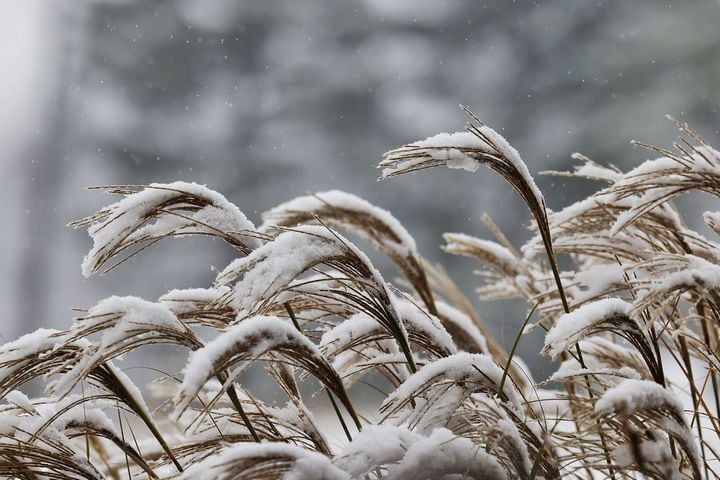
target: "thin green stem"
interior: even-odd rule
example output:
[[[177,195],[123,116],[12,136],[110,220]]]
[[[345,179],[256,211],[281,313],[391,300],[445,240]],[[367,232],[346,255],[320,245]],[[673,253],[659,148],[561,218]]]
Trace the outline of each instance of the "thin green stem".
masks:
[[[538,301],[532,308],[526,317],[515,338],[504,369],[503,374],[499,383],[498,390],[498,396],[502,393],[504,389],[504,385],[515,353],[521,337],[528,323],[534,312],[539,305]]]

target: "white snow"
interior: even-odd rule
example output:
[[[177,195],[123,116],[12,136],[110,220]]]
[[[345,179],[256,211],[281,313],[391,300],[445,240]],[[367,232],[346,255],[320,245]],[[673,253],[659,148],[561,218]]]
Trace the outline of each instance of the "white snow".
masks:
[[[180,315],[191,312],[217,301],[230,292],[230,288],[226,286],[220,286],[216,288],[199,288],[177,289],[172,290],[161,296],[159,299],[160,304],[165,307],[175,315]]]
[[[410,145],[423,148],[443,149],[460,148],[481,150],[487,152],[490,147],[481,139],[472,133],[465,131],[460,132],[448,133],[445,132],[434,135],[420,141],[415,142]]]
[[[178,339],[183,337],[188,331],[172,312],[162,305],[131,296],[122,297],[112,296],[101,301],[89,310],[87,318],[77,319],[70,331],[70,337],[74,339],[88,336],[96,332],[102,332],[100,339],[86,346],[83,354],[72,366],[54,385],[54,392],[60,396],[66,395],[83,377],[99,363],[123,354],[125,348],[134,348],[133,345],[148,343],[153,339],[167,342],[172,332],[178,333],[173,343],[179,343]]]
[[[684,285],[690,285],[704,292],[720,287],[720,266],[719,266],[704,259],[693,255],[685,255],[686,267],[676,272],[668,274],[655,284],[656,289],[667,292]]]
[[[373,334],[373,336],[378,335],[385,337],[387,336],[386,330],[373,318],[366,314],[361,312],[346,319],[322,335],[319,345],[323,352],[329,357],[335,356],[344,351],[350,346],[358,340]]]
[[[334,464],[350,474],[352,478],[360,478],[365,474],[372,472],[377,465],[387,466],[387,473],[383,478],[390,480],[412,479],[417,480],[428,480],[440,478],[454,478],[457,474],[468,478],[499,479],[506,480],[505,474],[496,460],[486,453],[469,439],[456,436],[449,429],[439,428],[424,436],[400,426],[378,425],[365,427],[336,458]]]
[[[461,149],[479,150],[485,153],[492,153],[492,148],[481,139],[472,133],[468,132],[457,132],[453,133],[441,133],[413,143],[395,151],[388,152],[380,166],[385,167],[382,172],[381,179],[410,169],[419,168],[428,163],[426,155],[430,157],[437,164],[443,164],[452,169],[462,169],[473,172],[479,168],[480,163],[470,155],[461,151]],[[403,155],[395,156],[394,152],[402,151]],[[404,156],[412,152],[417,154]]]
[[[632,306],[628,303],[618,298],[607,298],[598,301],[587,303],[570,313],[562,315],[557,321],[556,325],[546,334],[543,353],[555,358],[583,338],[589,329],[615,315],[622,315],[627,316]]]
[[[460,388],[462,395],[467,396],[478,391],[493,394],[498,392],[500,381],[503,375],[503,369],[496,364],[490,357],[484,354],[473,354],[465,352],[461,352],[456,354],[427,363],[423,368],[413,374],[386,398],[381,409],[389,411],[394,404],[402,404],[413,398],[421,391],[426,392],[426,386],[439,382],[442,383],[442,388],[446,389],[450,381]],[[509,376],[504,383],[502,393],[517,411],[521,411],[524,405]]]
[[[372,204],[363,199],[352,194],[337,190],[333,190],[300,197],[279,205],[261,215],[264,221],[259,231],[270,231],[273,225],[283,224],[283,220],[297,213],[317,213],[326,224],[335,227],[340,226],[349,229],[382,250],[389,247],[399,255],[404,256],[417,253],[415,241],[398,220],[388,211]],[[322,215],[322,211],[329,208],[342,210],[356,216],[366,216],[377,220],[390,230],[395,238],[385,235],[381,238],[377,238],[365,229],[354,226],[352,222],[342,216]]]
[[[439,314],[443,319],[443,321],[451,324],[463,333],[463,335],[469,338],[473,344],[477,345],[482,353],[488,353],[489,351],[486,339],[478,328],[469,316],[457,309],[442,301],[436,301],[436,307]]]
[[[233,469],[233,464],[246,465],[260,464],[264,462],[272,463],[277,459],[293,462],[282,476],[282,480],[303,480],[311,478],[315,480],[350,480],[350,476],[333,465],[328,458],[321,454],[291,444],[283,443],[266,442],[264,443],[241,443],[232,445],[211,456],[191,466],[178,478],[182,480],[234,480],[237,476]]]
[[[428,313],[420,307],[407,299],[391,296],[393,306],[401,320],[408,330],[413,330],[422,334],[429,339],[429,343],[433,345],[433,349],[443,355],[449,355],[457,353],[457,348],[452,338],[443,326],[438,318]]]
[[[684,418],[682,404],[673,392],[652,381],[628,379],[617,386],[606,390],[602,396],[597,402],[594,409],[596,413],[615,413],[625,416],[633,415],[637,412],[666,408],[671,410],[678,418]]]
[[[602,180],[610,182],[615,182],[619,180],[623,177],[623,173],[614,169],[602,166],[597,164],[578,152],[571,154],[571,158],[583,161],[583,164],[574,167],[573,175],[598,180]]]
[[[144,238],[152,238],[174,232],[182,234],[184,229],[217,233],[217,231],[242,233],[255,231],[254,226],[236,206],[228,201],[220,194],[204,186],[195,183],[176,182],[167,184],[152,183],[139,192],[127,196],[123,199],[109,206],[104,210],[106,214],[88,228],[88,232],[93,240],[93,246],[82,262],[82,272],[87,278],[100,268],[104,254],[113,250],[122,244]],[[196,212],[181,212],[184,217],[165,213],[153,223],[146,223],[151,211],[166,203],[187,193],[200,198],[211,203]],[[243,236],[243,241],[252,248],[259,246],[259,241],[251,236]]]
[[[544,202],[543,197],[526,165],[522,160],[517,150],[508,143],[507,140],[490,127],[486,126],[481,126],[479,130],[490,142],[504,160],[510,163],[529,187],[533,194],[539,205],[544,206]]]
[[[617,446],[612,453],[613,458],[618,466],[623,467],[630,467],[635,464],[641,464],[645,466],[645,472],[651,465],[653,471],[657,472],[665,480],[679,480],[682,478],[678,470],[676,461],[674,457],[667,441],[663,440],[645,440],[636,445],[622,444]]]
[[[229,373],[228,384],[236,379],[249,365],[255,359],[279,346],[288,345],[301,349],[321,363],[325,361],[315,345],[288,321],[273,316],[257,316],[244,320],[229,328],[202,348],[191,353],[185,368],[182,386],[175,397],[176,414],[185,410],[196,394],[202,389],[205,382],[216,374],[220,363],[234,356],[238,356],[238,361],[233,364],[234,369]]]
[[[354,256],[366,264],[372,273],[374,282],[380,285],[384,284],[380,275],[371,265],[369,259],[348,240],[323,226],[302,225],[283,233],[255,250],[250,255],[235,260],[220,273],[215,281],[219,284],[227,284],[242,274],[243,278],[235,284],[236,300],[243,311],[250,312],[262,301],[266,301],[287,286],[289,282],[302,273],[322,262],[343,257]]]

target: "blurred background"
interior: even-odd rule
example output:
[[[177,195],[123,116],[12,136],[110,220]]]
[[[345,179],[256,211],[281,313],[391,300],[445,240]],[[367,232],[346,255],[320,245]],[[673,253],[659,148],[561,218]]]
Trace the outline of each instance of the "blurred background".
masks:
[[[720,121],[720,3],[716,0],[672,2],[653,0],[545,1],[375,0],[336,2],[308,0],[246,1],[196,0],[93,1],[9,0],[0,5],[0,172],[4,181],[0,193],[2,232],[0,239],[0,333],[5,341],[42,326],[66,327],[73,316],[70,307],[89,307],[105,296],[136,294],[152,300],[172,288],[209,285],[214,277],[210,265],[221,268],[231,260],[232,251],[208,240],[171,240],[106,277],[81,278],[79,263],[91,244],[86,234],[65,225],[116,199],[85,190],[85,186],[195,180],[221,192],[257,223],[261,212],[301,194],[338,187],[392,211],[415,237],[424,256],[444,264],[469,296],[477,284],[471,262],[442,253],[442,232],[458,231],[487,238],[479,216],[487,211],[518,246],[527,238],[528,213],[509,187],[485,169],[473,175],[444,169],[378,183],[374,164],[391,148],[441,132],[463,130],[466,117],[457,104],[467,104],[482,120],[505,136],[520,152],[532,172],[569,167],[571,153],[579,151],[598,161],[629,168],[652,155],[629,144],[631,138],[670,147],[677,131],[665,113],[690,122],[716,146]],[[525,314],[526,305],[477,303],[481,315],[505,345],[510,345]],[[535,175],[553,210],[592,192],[595,184]],[[701,221],[697,204],[711,201],[700,197],[684,201],[691,226]],[[537,353],[539,337],[521,343],[523,354]],[[394,273],[376,256],[379,267],[390,277]],[[534,372],[541,378],[547,368],[538,363]]]

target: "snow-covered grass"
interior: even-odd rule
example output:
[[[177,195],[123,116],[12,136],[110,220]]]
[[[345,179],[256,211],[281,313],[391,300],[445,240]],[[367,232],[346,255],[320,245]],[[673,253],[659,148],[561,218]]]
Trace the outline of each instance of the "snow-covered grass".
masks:
[[[626,173],[599,165],[579,154],[573,172],[549,172],[601,181],[600,191],[558,212],[550,212],[525,163],[507,141],[473,116],[466,132],[437,135],[389,152],[380,165],[386,178],[438,166],[475,173],[487,166],[515,188],[533,215],[536,236],[517,246],[485,217],[494,240],[447,232],[445,251],[479,261],[482,298],[516,298],[527,303],[529,316],[510,353],[491,337],[481,318],[443,269],[424,262],[410,233],[389,212],[353,195],[333,190],[293,199],[266,212],[259,228],[221,194],[192,183],[104,187],[124,198],[72,226],[86,227],[95,244],[81,265],[84,275],[107,272],[163,238],[202,234],[222,239],[237,251],[237,258],[218,274],[215,284],[171,291],[154,301],[129,296],[102,300],[66,330],[39,330],[0,347],[0,477],[35,479],[70,478],[396,479],[719,478],[720,244],[687,227],[671,202],[674,197],[695,188],[720,197],[720,155],[684,124],[677,152],[651,147],[659,156]],[[123,356],[139,349],[152,350],[163,343],[187,354],[184,371],[170,372],[150,389],[135,384],[122,369]],[[543,353],[559,363],[556,373],[536,382],[515,352],[525,332],[542,327],[547,333]],[[285,396],[279,405],[259,398],[241,374],[255,364],[265,365],[266,378]],[[361,238],[394,263],[403,280],[392,286],[350,238]],[[353,397],[352,387],[365,382],[377,390],[374,405]],[[322,414],[303,383],[313,385],[333,416]],[[712,231],[719,232],[720,212],[699,212]],[[148,355],[149,367],[160,374],[168,368],[162,355]],[[561,272],[555,254],[569,256],[574,269]],[[43,397],[27,396],[42,384]]]

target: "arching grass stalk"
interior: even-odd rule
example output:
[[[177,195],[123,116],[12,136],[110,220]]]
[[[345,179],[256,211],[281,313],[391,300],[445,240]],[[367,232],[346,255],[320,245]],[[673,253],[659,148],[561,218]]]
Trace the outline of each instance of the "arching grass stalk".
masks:
[[[341,413],[332,393],[326,386],[324,389],[328,397],[345,434],[349,442],[353,440],[344,418]],[[290,319],[297,330],[302,333],[302,330],[289,302],[284,302],[283,305]],[[348,408],[348,412],[353,420],[358,431],[360,431],[362,427],[356,412],[352,408]]]

